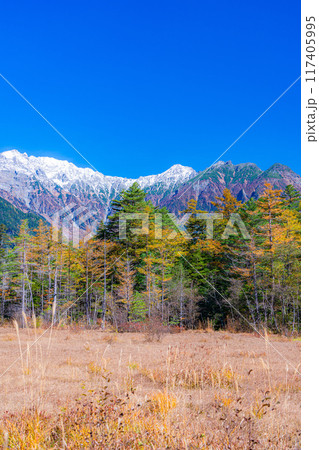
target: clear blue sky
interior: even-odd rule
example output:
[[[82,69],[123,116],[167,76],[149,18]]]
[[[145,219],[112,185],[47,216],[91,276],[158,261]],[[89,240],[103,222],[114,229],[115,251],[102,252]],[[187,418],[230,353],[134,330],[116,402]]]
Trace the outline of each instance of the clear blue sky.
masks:
[[[221,2],[204,0],[67,1],[2,2],[0,13],[1,48],[0,53],[0,71],[99,170],[106,174],[131,177],[162,172],[175,163],[192,166],[197,170],[206,169],[300,74],[300,2],[296,0],[234,1]],[[275,162],[282,162],[300,173],[300,80],[222,159],[236,163],[251,161],[265,169]],[[82,167],[88,165],[0,78],[0,151],[15,148],[36,155],[47,155],[69,160]]]

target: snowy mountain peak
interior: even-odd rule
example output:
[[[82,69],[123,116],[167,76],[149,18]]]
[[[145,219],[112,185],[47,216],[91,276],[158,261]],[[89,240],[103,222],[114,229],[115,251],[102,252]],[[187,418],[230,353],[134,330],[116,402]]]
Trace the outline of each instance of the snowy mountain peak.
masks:
[[[184,166],[180,164],[176,164],[172,166],[171,165],[170,169],[167,170],[172,171],[174,171],[172,170],[176,171],[188,169],[193,170],[193,169],[187,166]]]
[[[74,194],[85,191],[101,197],[110,199],[110,195],[114,196],[118,192],[123,189],[127,189],[130,185],[137,181],[142,188],[147,190],[157,185],[164,186],[168,189],[175,187],[186,181],[196,175],[196,171],[189,167],[183,166],[179,164],[174,165],[163,173],[156,175],[142,176],[137,179],[133,179],[103,175],[102,173],[95,171],[90,168],[81,168],[67,161],[60,160],[50,157],[40,157],[30,156],[15,149],[0,153],[0,172],[13,172],[27,178],[31,181],[38,181],[42,183],[45,188],[51,188],[58,186]],[[1,182],[0,183],[0,188],[5,189]]]
[[[4,151],[1,155],[8,159],[12,159],[17,158],[22,160],[23,159],[26,157],[28,157],[27,153],[22,153],[15,149],[11,149],[13,150]]]
[[[196,175],[196,171],[193,168],[179,164],[176,164],[174,165],[164,172],[162,173],[165,174],[187,174],[189,173],[193,175],[194,177],[194,172]]]

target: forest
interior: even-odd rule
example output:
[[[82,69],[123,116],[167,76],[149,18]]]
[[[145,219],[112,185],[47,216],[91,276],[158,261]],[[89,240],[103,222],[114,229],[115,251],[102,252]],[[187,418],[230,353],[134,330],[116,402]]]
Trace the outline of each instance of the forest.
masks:
[[[76,322],[88,327],[102,327],[111,326],[118,331],[137,331],[146,324],[154,323],[158,326],[191,329],[210,323],[215,329],[229,328],[239,331],[266,329],[272,332],[290,335],[300,332],[300,194],[290,184],[283,192],[266,183],[262,196],[242,204],[226,188],[221,196],[211,201],[220,218],[213,223],[213,234],[207,232],[206,212],[197,210],[196,200],[189,200],[187,209],[181,213],[188,215],[184,231],[180,231],[165,208],[159,209],[146,199],[146,193],[135,183],[126,191],[121,192],[120,197],[112,203],[112,212],[105,224],[101,222],[93,238],[75,246],[42,220],[33,228],[23,219],[16,236],[9,235],[4,224],[0,224],[0,314],[2,322],[14,319],[33,318],[40,324],[57,322],[61,325]],[[134,215],[123,235],[121,216]],[[148,215],[148,231],[143,233],[143,224],[136,214]],[[243,235],[241,228],[232,221],[234,214],[241,219],[247,234]],[[159,231],[157,217],[161,217]]]

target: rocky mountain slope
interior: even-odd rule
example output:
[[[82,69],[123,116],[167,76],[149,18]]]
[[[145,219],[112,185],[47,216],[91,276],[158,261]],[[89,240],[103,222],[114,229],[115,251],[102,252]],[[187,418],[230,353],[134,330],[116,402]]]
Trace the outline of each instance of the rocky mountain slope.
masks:
[[[185,209],[188,200],[193,199],[197,200],[198,209],[211,211],[213,207],[210,202],[217,196],[221,196],[225,188],[228,188],[237,199],[243,202],[247,201],[250,197],[258,198],[263,191],[265,182],[269,183],[275,188],[284,190],[286,186],[290,184],[300,191],[301,187],[301,178],[287,166],[276,163],[264,172],[253,163],[246,163],[235,165],[230,161],[226,162],[220,161],[208,169],[200,173],[192,179],[186,182],[174,193],[169,195],[161,202],[162,206],[167,206],[169,210],[176,214]]]
[[[161,174],[142,177],[135,180],[126,178],[106,176],[89,168],[80,168],[69,162],[47,157],[39,157],[29,156],[16,150],[0,153],[0,196],[5,199],[24,212],[33,211],[41,215],[50,221],[56,212],[68,207],[75,209],[83,206],[91,211],[93,219],[104,220],[109,213],[111,201],[121,192],[137,181],[141,187],[149,192],[155,203],[159,204],[161,199],[174,192],[184,183],[195,176],[196,172],[194,169],[177,164]]]
[[[230,162],[219,162],[202,172],[197,173],[194,169],[177,164],[161,174],[141,177],[136,180],[118,177],[106,176],[89,168],[80,168],[69,162],[47,157],[39,157],[29,156],[16,150],[0,153],[0,197],[5,199],[25,213],[30,211],[39,214],[52,223],[56,213],[63,211],[79,211],[90,216],[90,222],[104,220],[110,212],[111,201],[118,196],[121,190],[126,189],[136,181],[147,193],[149,198],[155,205],[167,207],[171,212],[178,213],[185,208],[189,199],[196,198],[200,209],[211,210],[212,206],[210,202],[227,187],[238,199],[245,201],[252,197],[257,198],[263,190],[265,182],[269,182],[277,188],[284,189],[286,185],[291,184],[300,191],[300,176],[293,172],[289,167],[276,163],[264,172],[254,164],[248,163],[234,165]]]

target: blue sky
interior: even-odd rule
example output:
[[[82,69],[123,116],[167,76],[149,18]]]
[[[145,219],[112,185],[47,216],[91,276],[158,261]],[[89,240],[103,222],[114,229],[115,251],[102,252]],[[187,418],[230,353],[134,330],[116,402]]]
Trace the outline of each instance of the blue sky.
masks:
[[[162,172],[177,162],[203,171],[300,75],[300,4],[296,0],[228,2],[175,0],[147,1],[58,1],[52,2],[3,2],[1,6],[0,29],[2,44],[0,51],[1,73],[99,170],[105,174],[132,177]],[[285,163],[300,174],[300,80],[222,159],[236,163],[251,161],[265,169],[275,162]],[[0,151],[15,148],[36,155],[46,155],[69,160],[80,166],[88,165],[0,78]]]

